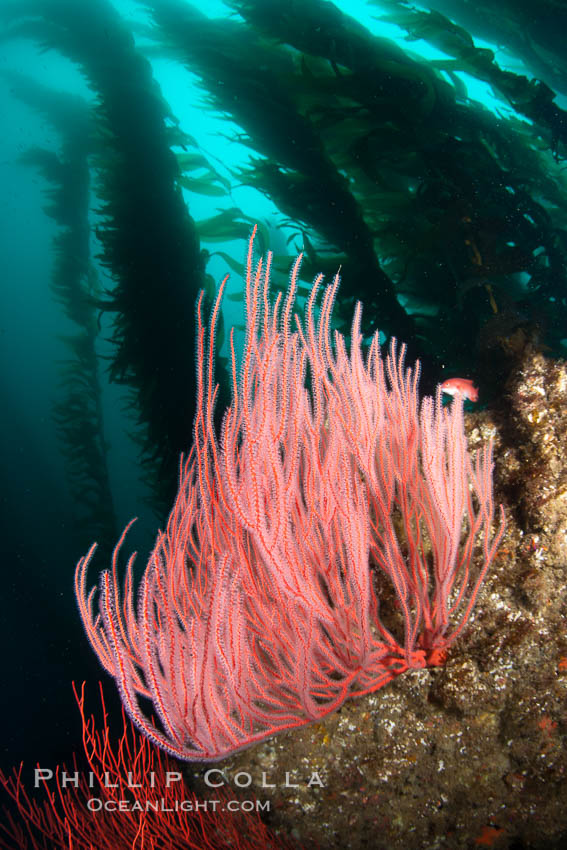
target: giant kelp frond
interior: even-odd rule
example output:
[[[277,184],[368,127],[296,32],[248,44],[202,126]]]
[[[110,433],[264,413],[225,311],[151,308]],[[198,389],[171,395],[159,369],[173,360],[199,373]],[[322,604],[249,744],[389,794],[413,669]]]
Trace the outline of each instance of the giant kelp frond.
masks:
[[[446,16],[436,11],[421,11],[405,1],[380,0],[379,6],[391,5],[394,10],[383,18],[407,29],[409,39],[422,39],[439,48],[453,58],[431,61],[431,66],[453,75],[463,72],[477,79],[490,83],[494,90],[521,115],[527,117],[534,125],[534,134],[547,144],[550,137],[554,153],[564,156],[567,152],[567,112],[554,103],[556,94],[545,82],[503,69],[498,65],[494,52],[488,48],[475,46],[474,40],[462,27],[458,27]]]
[[[488,50],[475,48],[472,37],[440,16],[418,12],[406,4],[392,4],[391,20],[403,27],[411,19],[422,24],[419,35],[467,59],[467,72],[498,87],[519,113],[533,118],[534,126],[512,116],[506,120],[469,100],[455,65],[423,59],[372,33],[328,2],[306,0],[297,16],[294,4],[231,0],[230,5],[277,51],[290,57],[294,72],[278,79],[290,102],[317,139],[321,153],[343,176],[357,214],[373,238],[372,248],[417,327],[422,353],[443,354],[454,368],[470,370],[481,330],[501,311],[515,310],[520,322],[544,314],[549,342],[559,348],[567,313],[561,294],[566,286],[566,256],[559,234],[566,228],[567,191],[556,160],[565,121],[553,100],[553,94],[543,84],[501,70]],[[318,207],[330,199],[323,187],[314,201],[307,168],[298,176],[277,153],[264,150],[269,160],[254,160],[248,178],[254,185],[267,187],[293,217],[301,207],[316,227]],[[361,295],[378,310],[378,322],[383,326],[379,299],[371,300],[367,291],[373,279],[370,271]],[[258,139],[252,134],[251,144],[259,149]]]
[[[97,193],[102,221],[96,232],[102,246],[101,260],[116,284],[105,306],[114,312],[113,341],[117,349],[109,369],[112,380],[134,387],[139,421],[145,432],[145,458],[157,498],[167,503],[176,485],[178,456],[186,447],[194,412],[195,382],[192,358],[194,347],[194,301],[204,279],[204,265],[195,228],[181,194],[179,167],[169,145],[184,140],[152,75],[150,63],[135,48],[133,36],[114,6],[106,0],[78,3],[73,0],[26,1],[7,5],[2,14],[15,31],[27,32],[43,45],[55,49],[77,63],[97,97],[96,119],[100,143],[93,161],[98,173]]]
[[[195,6],[175,0],[148,0],[147,4],[162,29],[169,51],[175,45],[177,56],[200,78],[213,106],[229,114],[246,133],[246,143],[262,155],[263,164],[254,171],[241,175],[242,179],[269,195],[283,212],[316,233],[337,252],[344,253],[350,260],[352,286],[357,292],[367,294],[371,313],[378,313],[384,330],[395,329],[411,342],[414,324],[399,304],[391,281],[381,268],[373,246],[373,235],[349,186],[349,181],[328,155],[317,129],[307,115],[303,115],[294,100],[294,82],[297,72],[296,62],[290,52],[265,41],[251,27],[235,20],[206,18]],[[368,281],[374,284],[369,292]]]
[[[39,170],[47,185],[45,212],[58,225],[53,241],[54,260],[51,276],[51,288],[59,305],[73,326],[73,333],[60,336],[69,355],[59,366],[59,387],[53,413],[61,451],[66,462],[66,473],[74,508],[73,527],[76,545],[84,546],[84,535],[94,526],[98,528],[103,546],[106,550],[116,533],[112,493],[109,484],[98,357],[96,349],[98,329],[95,304],[98,293],[98,280],[90,257],[88,213],[89,209],[89,173],[88,160],[91,140],[89,110],[84,101],[47,88],[19,75],[13,78],[13,94],[18,95],[33,108],[39,108],[45,119],[57,129],[62,138],[61,153],[34,147],[22,154],[20,161]]]

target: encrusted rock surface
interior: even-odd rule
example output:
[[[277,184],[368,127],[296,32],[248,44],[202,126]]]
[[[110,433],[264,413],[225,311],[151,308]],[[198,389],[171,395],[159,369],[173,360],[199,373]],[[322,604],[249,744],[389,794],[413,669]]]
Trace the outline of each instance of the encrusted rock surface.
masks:
[[[245,784],[252,777],[250,791],[271,804],[270,822],[306,847],[399,850],[493,847],[497,850],[549,850],[567,845],[567,367],[527,346],[496,410],[467,415],[467,427],[472,448],[494,435],[496,501],[504,503],[508,526],[496,560],[486,579],[471,621],[451,650],[443,667],[407,673],[373,695],[349,702],[322,722],[272,739],[214,767],[222,771],[228,784],[236,788],[236,773]],[[201,784],[203,770],[190,771],[206,797],[215,795]],[[314,772],[321,781],[308,784]]]

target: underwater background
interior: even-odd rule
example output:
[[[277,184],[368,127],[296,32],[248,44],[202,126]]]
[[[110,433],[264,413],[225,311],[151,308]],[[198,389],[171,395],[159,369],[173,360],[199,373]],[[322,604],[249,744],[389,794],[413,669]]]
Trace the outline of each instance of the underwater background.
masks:
[[[445,727],[431,719],[441,739],[457,720],[473,729],[479,717],[499,718],[497,729],[476,731],[489,748],[516,735],[529,740],[491,775],[478,801],[466,796],[479,777],[463,778],[456,802],[453,780],[427,785],[445,757],[434,746],[405,755],[404,771],[388,768],[413,795],[416,822],[366,787],[353,789],[341,826],[302,798],[302,819],[312,820],[306,833],[295,830],[298,810],[283,796],[277,828],[306,846],[335,847],[566,847],[567,740],[566,506],[565,432],[566,386],[562,362],[567,350],[567,4],[556,0],[440,0],[432,3],[295,0],[138,0],[0,0],[1,221],[0,404],[3,694],[0,768],[68,763],[81,746],[81,722],[70,684],[103,680],[110,718],[120,719],[120,700],[84,637],[73,593],[74,566],[95,539],[99,543],[92,574],[106,567],[119,534],[131,517],[139,517],[127,540],[142,570],[177,489],[179,457],[190,450],[195,409],[196,298],[204,288],[208,312],[221,279],[230,272],[217,338],[218,423],[230,396],[228,329],[235,326],[237,352],[243,344],[243,272],[250,229],[258,224],[258,251],[274,251],[273,293],[286,290],[291,262],[302,251],[300,306],[316,273],[342,274],[335,312],[336,327],[348,338],[354,303],[362,300],[365,341],[378,329],[384,342],[394,336],[408,344],[408,361],[421,360],[421,392],[458,375],[480,387],[479,405],[468,404],[470,432],[497,435],[496,499],[510,515],[504,552],[490,590],[508,600],[513,615],[495,614],[489,634],[499,633],[519,690],[488,708],[475,690],[471,663],[464,646],[459,677],[418,697],[411,689],[398,696],[422,705],[421,723],[433,704],[451,719]],[[318,730],[316,743],[286,745],[296,763],[319,764],[329,749],[329,731]],[[336,758],[335,809],[356,762],[343,754],[357,734],[350,729]],[[360,710],[385,723],[388,697],[378,690]],[[523,711],[535,718],[533,735],[512,713],[526,686],[534,691]],[[535,684],[522,671],[522,663],[543,673]],[[442,824],[427,806],[452,811]],[[546,643],[546,662],[528,654]],[[479,646],[483,659],[497,649]]]

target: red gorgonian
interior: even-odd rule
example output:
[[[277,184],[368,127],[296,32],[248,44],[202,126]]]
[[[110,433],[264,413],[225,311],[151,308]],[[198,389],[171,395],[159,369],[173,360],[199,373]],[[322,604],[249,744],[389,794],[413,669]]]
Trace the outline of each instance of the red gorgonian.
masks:
[[[6,850],[176,850],[299,850],[297,844],[272,832],[260,817],[258,802],[248,791],[248,800],[239,800],[229,788],[216,788],[211,799],[200,799],[188,788],[175,764],[156,748],[122,716],[122,733],[116,741],[111,735],[103,693],[100,687],[102,718],[97,724],[93,715],[86,712],[84,682],[80,692],[73,688],[82,719],[82,753],[68,766],[59,766],[54,770],[36,767],[33,790],[23,782],[23,764],[8,777],[0,771],[0,782],[15,806],[0,813],[0,848]]]
[[[294,264],[287,296],[269,300],[270,255],[253,266],[253,234],[249,245],[246,284],[246,335],[242,366],[237,368],[232,334],[232,403],[225,413],[219,440],[212,418],[217,393],[213,373],[215,327],[225,281],[219,291],[207,335],[198,309],[198,393],[193,448],[181,468],[179,490],[165,531],[159,533],[134,604],[133,555],[129,558],[123,588],[118,576],[118,557],[127,529],[117,543],[111,569],[101,575],[97,611],[95,587],[87,592],[87,571],[95,546],[78,562],[75,591],[87,636],[104,667],[116,680],[127,713],[141,731],[172,755],[185,760],[217,760],[276,733],[317,720],[337,708],[346,698],[373,692],[408,669],[438,664],[469,618],[483,580],[504,531],[503,511],[498,529],[493,531],[492,447],[489,442],[472,459],[464,433],[462,395],[443,409],[439,387],[435,398],[418,398],[419,367],[404,368],[404,346],[398,351],[394,340],[383,361],[377,333],[363,355],[360,303],[354,313],[349,352],[342,335],[329,329],[339,278],[325,288],[317,319],[314,307],[323,276],[316,278],[301,321],[293,313],[301,255]],[[150,701],[159,722],[145,712]]]

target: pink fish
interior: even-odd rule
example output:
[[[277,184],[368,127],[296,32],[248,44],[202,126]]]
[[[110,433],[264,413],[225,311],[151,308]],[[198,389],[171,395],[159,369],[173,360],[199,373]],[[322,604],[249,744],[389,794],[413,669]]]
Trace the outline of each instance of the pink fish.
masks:
[[[449,394],[453,396],[460,395],[469,400],[475,403],[478,399],[478,389],[470,379],[454,377],[444,381],[441,385],[442,392]]]

